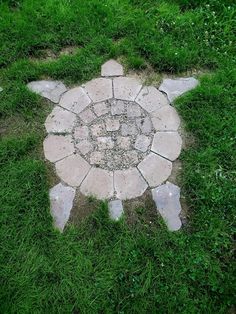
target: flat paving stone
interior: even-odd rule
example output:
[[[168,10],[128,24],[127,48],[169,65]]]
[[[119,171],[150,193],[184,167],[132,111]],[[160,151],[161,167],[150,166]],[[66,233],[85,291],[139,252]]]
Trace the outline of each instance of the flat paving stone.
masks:
[[[141,133],[145,134],[149,134],[152,130],[152,124],[151,120],[148,116],[144,118],[138,118],[136,119],[136,123],[141,132]]]
[[[126,107],[125,102],[121,100],[114,100],[111,104],[111,114],[114,115],[120,115],[125,113]]]
[[[124,170],[120,170],[114,171],[114,186],[116,194],[116,197],[122,200],[130,199],[135,198],[140,196],[144,193],[148,186],[147,184],[137,169],[138,168],[129,168],[131,169]]]
[[[169,104],[168,100],[165,95],[152,86],[144,86],[138,95],[135,101],[144,109],[148,112],[151,113],[156,111],[163,107],[168,105]]]
[[[92,135],[96,137],[98,136],[102,136],[106,134],[106,131],[105,126],[103,122],[102,122],[95,124],[91,126],[91,131]]]
[[[154,136],[152,145],[151,150],[156,153],[172,161],[173,161],[179,157],[181,150],[182,144],[182,140],[178,132],[157,132]]]
[[[100,151],[93,151],[95,152],[91,152],[90,157],[90,164],[95,165],[103,165],[104,163],[105,158],[104,157],[104,153]]]
[[[135,142],[135,149],[136,149],[142,152],[146,152],[151,141],[149,140],[151,139],[144,135],[138,135]]]
[[[109,99],[113,97],[112,86],[112,81],[111,79],[103,78],[98,78],[93,80],[92,80],[85,84],[84,87],[89,96],[92,100],[94,102],[101,102],[105,100]]]
[[[148,155],[139,163],[138,168],[148,183],[150,187],[155,187],[161,184],[166,180],[167,180],[171,173],[172,169],[172,163],[169,161],[151,152],[149,155]]]
[[[106,122],[106,129],[109,133],[111,131],[115,131],[119,130],[120,126],[120,123],[118,119],[107,119]]]
[[[102,169],[96,168],[92,168],[84,180],[81,185],[80,190],[84,195],[89,196],[93,196],[97,198],[98,199],[107,199],[112,198],[114,193],[113,180],[113,172]]]
[[[124,74],[123,67],[123,66],[116,61],[112,59],[102,65],[101,70],[101,76],[105,77],[116,76],[122,76]]]
[[[154,189],[152,189],[152,193],[153,199],[156,205],[157,209],[166,223],[169,230],[172,231],[176,231],[180,229],[182,224],[179,215],[181,211],[180,196],[180,188],[177,186],[169,182],[167,182],[167,183],[158,187]]]
[[[45,139],[43,143],[44,152],[45,158],[51,162],[55,162],[64,158],[74,153],[76,151],[75,150],[72,137],[69,135],[64,136],[62,135],[48,135]]]
[[[84,123],[89,124],[95,119],[96,119],[96,117],[94,113],[89,109],[87,109],[85,110],[79,114],[80,119],[81,119]]]
[[[51,188],[49,193],[50,201],[50,208],[51,214],[53,218],[54,224],[56,228],[63,232],[65,226],[69,218],[70,214],[72,208],[76,190],[73,188],[68,186],[64,186],[64,185],[60,183]]]
[[[123,123],[121,126],[121,135],[124,136],[130,135],[134,135],[138,134],[138,131],[136,126],[133,122],[133,124],[129,124]]]
[[[151,118],[153,126],[156,131],[177,131],[180,125],[180,119],[176,110],[172,106],[168,105],[163,107],[159,110],[153,113]]]
[[[108,113],[109,112],[109,108],[107,104],[105,103],[107,102],[98,102],[100,103],[96,103],[93,107],[93,109],[96,115],[99,117]]]
[[[111,220],[117,221],[121,218],[124,213],[122,202],[121,200],[110,200],[108,204],[109,216]]]
[[[48,133],[71,133],[73,128],[76,121],[76,115],[73,113],[63,109],[61,107],[57,106],[52,110],[52,111],[47,118],[45,122],[45,127]]]
[[[121,149],[125,150],[129,150],[131,145],[131,141],[130,137],[126,137],[118,136],[117,139],[117,144]]]
[[[85,155],[91,151],[93,150],[93,146],[91,142],[88,140],[82,140],[75,144],[76,148],[78,148],[79,151],[84,155]]]
[[[121,100],[134,101],[138,94],[141,89],[142,86],[140,82],[133,78],[123,77],[117,77],[119,78],[114,78],[113,83],[114,93],[114,97]]]
[[[130,104],[127,108],[127,116],[130,118],[136,117],[140,117],[141,115],[141,109],[139,105],[133,104],[131,106]]]
[[[90,98],[88,96],[84,90],[84,89],[80,87],[77,87],[70,90],[63,94],[60,100],[59,105],[64,108],[77,114],[83,111],[91,102]]]
[[[165,79],[163,81],[159,88],[159,90],[164,92],[166,93],[168,98],[171,103],[178,97],[188,91],[195,88],[198,84],[199,83],[198,80],[192,77],[188,77],[188,78]]]
[[[56,171],[57,175],[61,178],[61,180],[68,184],[68,185],[78,187],[88,173],[91,167],[87,161],[83,159],[80,155],[76,154],[67,157],[60,161],[56,162]]]
[[[74,139],[77,140],[83,140],[88,138],[89,136],[89,128],[86,126],[79,126],[75,128],[74,131]]]
[[[67,91],[67,89],[63,83],[59,81],[51,81],[43,80],[41,81],[34,81],[27,84],[27,86],[31,91],[36,93],[48,99],[54,103],[58,103],[62,94]]]

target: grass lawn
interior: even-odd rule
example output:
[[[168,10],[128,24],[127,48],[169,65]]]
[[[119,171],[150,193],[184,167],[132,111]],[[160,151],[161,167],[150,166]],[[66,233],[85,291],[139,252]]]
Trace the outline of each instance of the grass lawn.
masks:
[[[0,86],[4,87],[0,95],[0,238],[0,313],[187,313],[233,313],[236,282],[234,274],[233,237],[235,230],[236,182],[236,55],[235,47],[236,21],[236,7],[231,0],[88,0],[1,0],[0,5]],[[170,233],[158,215],[151,226],[147,221],[144,208],[137,211],[137,222],[131,226],[126,219],[119,223],[112,223],[108,218],[106,204],[94,201],[97,210],[77,226],[70,224],[62,235],[53,228],[49,208],[48,190],[50,185],[50,170],[42,157],[42,144],[45,134],[43,123],[50,109],[47,102],[25,88],[27,82],[48,77],[63,80],[68,86],[81,83],[98,75],[102,63],[112,57],[121,59],[128,69],[143,70],[153,69],[158,73],[166,73],[178,75],[200,71],[200,86],[176,101],[175,106],[185,122],[186,131],[193,136],[194,142],[181,155],[183,169],[180,180],[183,194],[189,207],[187,224],[180,232]],[[71,54],[61,54],[69,47],[73,47]]]

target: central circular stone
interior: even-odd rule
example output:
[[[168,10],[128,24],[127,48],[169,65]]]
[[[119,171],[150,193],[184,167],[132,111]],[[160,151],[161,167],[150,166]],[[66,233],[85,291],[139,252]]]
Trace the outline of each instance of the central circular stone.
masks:
[[[74,127],[72,134],[77,152],[85,158],[91,165],[108,170],[116,170],[127,169],[138,165],[150,151],[151,145],[153,138],[154,132],[151,120],[148,113],[134,101],[126,101],[113,98],[99,103],[92,104],[79,114]]]

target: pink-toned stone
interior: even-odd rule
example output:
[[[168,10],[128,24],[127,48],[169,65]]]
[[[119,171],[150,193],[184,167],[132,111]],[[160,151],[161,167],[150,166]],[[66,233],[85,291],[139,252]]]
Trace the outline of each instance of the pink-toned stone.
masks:
[[[114,115],[120,115],[125,113],[125,108],[126,106],[124,101],[120,100],[114,100],[113,102],[112,100],[111,107],[111,114]]]
[[[149,185],[151,187],[155,187],[161,184],[166,180],[167,180],[171,173],[172,169],[172,163],[169,161],[159,156],[154,153],[151,153],[145,157],[143,161],[142,160],[138,166],[138,168]]]
[[[135,101],[144,109],[149,113],[154,112],[158,110],[164,106],[167,106],[169,103],[165,95],[152,86],[146,86],[144,87],[143,87],[136,99]]]
[[[93,196],[99,199],[107,199],[112,198],[114,193],[113,180],[113,172],[98,168],[92,168],[85,179],[81,185],[80,189],[83,194],[89,196]]]
[[[152,145],[151,150],[156,153],[172,161],[173,161],[179,157],[181,151],[182,141],[182,140],[178,132],[159,132],[154,135],[154,136]]]
[[[114,97],[118,99],[130,101],[134,101],[140,90],[142,86],[140,82],[133,78],[123,77],[117,77],[119,78],[115,78],[113,82],[114,93]]]
[[[114,147],[114,143],[111,137],[98,137],[97,140],[98,149],[101,150],[112,149]]]
[[[141,115],[141,109],[139,105],[133,104],[129,104],[127,107],[127,116],[130,118],[136,117],[140,117]]]
[[[75,140],[83,140],[88,138],[89,136],[89,128],[86,126],[78,126],[80,127],[76,127],[74,130],[74,136]]]
[[[96,124],[95,124],[91,126],[91,131],[92,135],[96,137],[98,136],[102,136],[106,134],[105,126],[103,122],[101,122]]]
[[[88,140],[82,140],[75,144],[76,146],[83,155],[85,155],[91,151],[93,150],[93,146],[91,142]]]
[[[131,144],[131,142],[130,137],[124,137],[120,136],[118,137],[117,138],[117,143],[118,147],[124,150],[128,150],[130,148]]]
[[[95,165],[93,164],[98,165],[103,165],[104,163],[104,153],[99,151],[93,151],[95,152],[91,152],[90,157],[90,164]]]
[[[144,193],[148,186],[147,184],[136,168],[129,168],[131,169],[123,170],[118,170],[114,172],[114,186],[116,194],[116,197],[122,200],[135,198],[140,196]]]
[[[45,139],[43,143],[44,151],[45,158],[51,162],[55,162],[66,157],[74,153],[75,150],[72,138],[70,135],[62,136],[64,135],[48,135]]]
[[[77,114],[83,111],[91,102],[90,98],[88,96],[85,92],[83,88],[79,87],[76,87],[72,89],[63,94],[60,100],[59,105],[64,108]]]
[[[101,102],[105,100],[109,99],[113,97],[112,86],[112,81],[111,79],[103,78],[98,78],[93,80],[92,80],[85,84],[84,87],[89,96],[92,100],[94,102]]]
[[[95,114],[89,109],[86,109],[86,110],[80,113],[79,116],[84,123],[89,124],[96,118]]]
[[[135,142],[135,149],[136,149],[142,152],[146,152],[151,141],[150,142],[150,138],[144,135],[138,135]]]
[[[52,110],[52,111],[50,115],[47,118],[45,122],[45,127],[48,133],[68,133],[72,132],[76,119],[76,115],[73,113],[63,109],[61,107],[57,106]]]
[[[122,76],[124,74],[123,70],[123,66],[116,61],[112,59],[102,65],[101,72],[101,76],[105,77],[116,76]]]
[[[153,113],[152,114],[151,118],[153,126],[154,127],[156,131],[177,131],[180,125],[180,119],[177,112],[176,113],[176,109],[169,105],[163,107],[159,110]]]
[[[120,123],[118,119],[106,119],[106,130],[109,131],[117,131],[120,127]]]
[[[99,117],[108,113],[109,111],[108,104],[107,106],[106,102],[98,102],[100,103],[96,103],[93,107],[93,109],[96,115]]]
[[[69,185],[77,187],[78,186],[79,186],[89,171],[91,167],[88,163],[88,162],[84,160],[81,156],[77,154],[73,154],[73,155],[67,157],[60,161],[56,162],[56,172],[57,174],[61,179],[62,180]]]

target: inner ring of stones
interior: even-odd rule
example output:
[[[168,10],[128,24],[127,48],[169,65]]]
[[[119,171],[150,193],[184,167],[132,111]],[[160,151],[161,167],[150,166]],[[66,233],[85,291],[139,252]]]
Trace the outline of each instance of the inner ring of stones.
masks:
[[[143,109],[140,105],[133,101],[126,101],[113,98],[102,102],[93,103],[84,111],[78,117],[72,132],[72,136],[74,140],[76,152],[80,154],[93,166],[109,170],[121,170],[137,166],[140,161],[144,159],[146,155],[150,152],[150,148],[153,138],[154,132],[151,120],[147,111]]]

